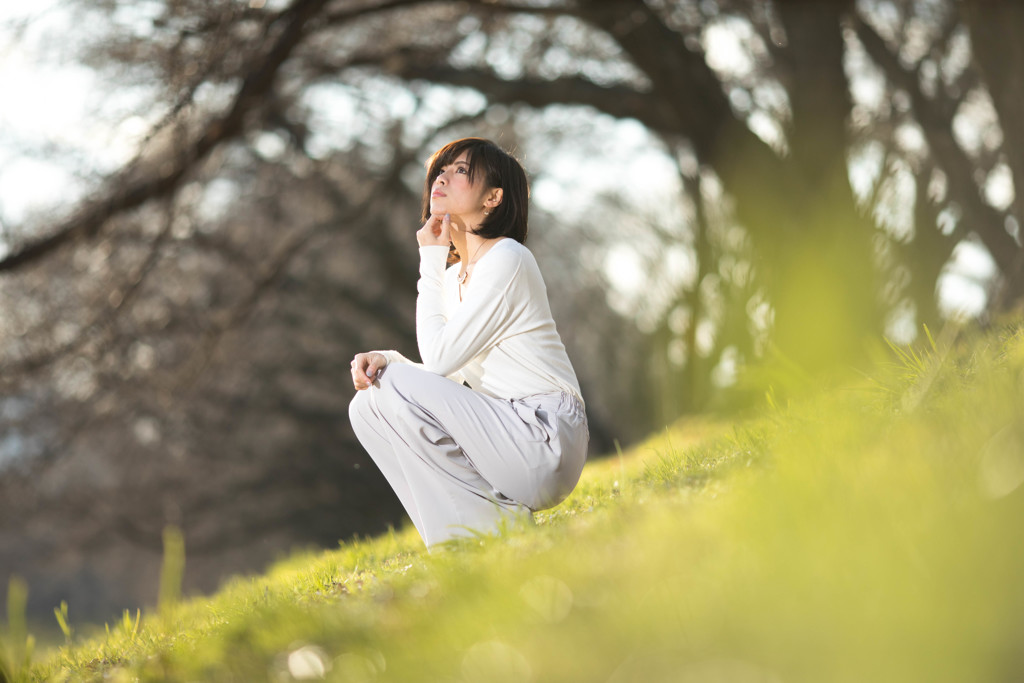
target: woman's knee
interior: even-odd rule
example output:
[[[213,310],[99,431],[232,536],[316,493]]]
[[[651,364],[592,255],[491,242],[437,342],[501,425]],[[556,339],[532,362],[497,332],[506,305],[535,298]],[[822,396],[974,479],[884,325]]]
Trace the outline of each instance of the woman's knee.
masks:
[[[380,400],[386,403],[398,398],[402,403],[407,402],[411,399],[417,401],[429,396],[438,394],[439,389],[439,383],[452,381],[413,365],[401,363],[395,363],[387,366],[379,379]]]
[[[348,408],[350,422],[354,427],[357,423],[367,421],[372,412],[372,399],[369,389],[357,391],[350,402]]]
[[[394,362],[389,364],[384,368],[379,377],[378,382],[381,388],[393,386],[403,386],[416,381],[416,378],[427,372],[421,368],[407,363]]]
[[[402,409],[402,405],[406,402],[405,396],[421,383],[417,378],[417,373],[423,373],[421,369],[407,364],[395,363],[387,366],[373,385],[367,389],[357,391],[349,404],[350,421],[354,424],[358,422],[373,422]]]
[[[429,414],[432,420],[441,419],[441,415],[446,414],[455,398],[454,392],[470,390],[445,377],[436,374],[417,366],[406,364],[395,364],[386,367],[373,391],[376,408],[379,414],[397,418],[405,418],[411,415]]]

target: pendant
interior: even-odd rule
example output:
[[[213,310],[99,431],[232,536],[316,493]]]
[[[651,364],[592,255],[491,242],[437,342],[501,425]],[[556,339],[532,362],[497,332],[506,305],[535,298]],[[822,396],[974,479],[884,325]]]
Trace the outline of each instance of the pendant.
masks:
[[[461,271],[457,276],[457,280],[459,284],[464,284],[468,276],[468,271]]]

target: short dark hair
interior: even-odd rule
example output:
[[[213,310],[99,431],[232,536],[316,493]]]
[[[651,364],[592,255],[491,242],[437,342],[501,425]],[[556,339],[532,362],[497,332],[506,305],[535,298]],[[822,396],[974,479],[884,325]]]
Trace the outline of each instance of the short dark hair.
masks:
[[[493,142],[484,138],[468,137],[448,143],[432,155],[426,164],[427,172],[423,196],[422,221],[426,222],[430,216],[430,197],[433,183],[444,167],[454,162],[463,152],[467,152],[470,185],[475,184],[480,175],[488,188],[502,188],[502,201],[486,217],[474,233],[485,238],[510,237],[521,243],[525,242],[528,230],[528,213],[529,187],[525,171],[517,159]]]

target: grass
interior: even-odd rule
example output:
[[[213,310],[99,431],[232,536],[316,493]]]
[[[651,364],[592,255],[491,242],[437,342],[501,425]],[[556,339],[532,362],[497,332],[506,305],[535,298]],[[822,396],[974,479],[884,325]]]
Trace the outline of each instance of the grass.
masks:
[[[684,420],[631,450],[590,464],[576,492],[558,508],[536,515],[536,524],[511,526],[498,536],[477,538],[427,554],[413,531],[405,530],[289,558],[263,576],[234,578],[215,595],[179,601],[167,576],[160,607],[97,630],[62,622],[68,643],[23,666],[28,638],[15,613],[5,637],[4,676],[13,681],[446,681],[757,682],[780,681],[1013,681],[1024,677],[1024,489],[1024,325],[1012,324],[997,330],[931,339],[919,349],[892,354],[865,381],[771,409],[738,425],[704,418]]]

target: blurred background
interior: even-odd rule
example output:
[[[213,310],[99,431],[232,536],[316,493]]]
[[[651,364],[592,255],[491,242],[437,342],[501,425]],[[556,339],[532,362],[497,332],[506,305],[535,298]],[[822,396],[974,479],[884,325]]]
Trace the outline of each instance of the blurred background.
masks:
[[[586,397],[595,458],[693,412],[739,411],[860,367],[885,339],[904,344],[955,319],[980,321],[1019,307],[1024,296],[1023,207],[1014,183],[1024,172],[1024,8],[1016,1],[892,0],[435,0],[61,0],[0,7],[0,592],[14,573],[29,581],[31,612],[42,616],[67,599],[72,620],[99,620],[156,599],[164,527],[183,529],[187,555],[186,590],[212,590],[227,574],[256,571],[294,547],[322,547],[403,524],[402,508],[348,429],[349,361],[356,351],[390,347],[417,358],[413,323],[423,163],[440,144],[467,135],[490,137],[522,159],[533,181],[529,245],[540,261],[556,318]]]

